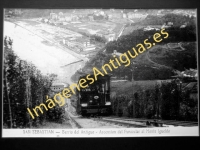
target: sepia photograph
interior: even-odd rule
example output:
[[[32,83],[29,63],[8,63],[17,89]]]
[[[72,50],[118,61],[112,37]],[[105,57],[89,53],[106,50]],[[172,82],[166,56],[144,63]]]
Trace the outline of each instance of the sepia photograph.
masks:
[[[106,9],[102,8],[74,9],[45,9],[5,8],[3,16],[3,36],[2,99],[2,137],[118,137],[180,136],[199,136],[199,101],[198,70],[197,21],[197,9]]]

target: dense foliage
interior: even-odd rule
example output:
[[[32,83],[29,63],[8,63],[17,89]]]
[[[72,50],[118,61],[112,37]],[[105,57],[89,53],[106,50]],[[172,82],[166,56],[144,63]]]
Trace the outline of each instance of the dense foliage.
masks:
[[[106,46],[106,52],[109,53],[113,53],[114,50],[116,50],[121,53],[122,53],[126,52],[134,47],[136,47],[137,44],[142,43],[143,45],[143,41],[148,38],[151,43],[153,43],[153,39],[152,36],[159,31],[154,30],[148,31],[144,31],[141,29],[140,29],[132,32],[131,34],[122,36],[116,41],[109,42]],[[196,41],[196,29],[190,26],[189,26],[182,29],[178,27],[174,27],[166,29],[167,30],[165,31],[169,33],[169,37],[161,42],[161,44],[167,43],[170,42],[189,42]]]
[[[22,128],[36,126],[43,123],[46,119],[50,118],[52,112],[44,112],[44,114],[39,116],[34,119],[32,119],[28,113],[27,108],[33,108],[46,101],[45,97],[48,93],[53,80],[55,79],[56,75],[52,74],[42,75],[40,71],[32,64],[26,61],[22,60],[16,55],[12,49],[12,45],[13,41],[9,38],[5,37],[4,42],[4,65],[3,72],[4,70],[3,83],[3,123],[4,127],[13,128]],[[54,116],[58,116],[59,112],[54,111]],[[62,117],[60,116],[59,120]]]
[[[156,16],[150,16],[141,22],[138,23],[138,24],[147,26],[152,24],[155,25],[163,25],[163,24],[168,22],[172,22],[173,24],[174,25],[170,27],[165,30],[169,33],[169,37],[161,42],[162,43],[175,42],[192,41],[196,41],[196,22],[194,17],[190,18],[189,16],[185,16],[173,14],[167,14],[161,18]],[[110,42],[106,45],[106,49],[107,53],[111,53],[114,51],[112,50],[117,50],[119,52],[123,53],[140,43],[143,43],[143,41],[148,38],[149,38],[152,44],[153,42],[152,36],[159,31],[153,30],[147,31],[143,31],[143,29],[134,30],[134,31],[128,35],[121,36],[117,41],[114,41]],[[182,26],[183,24],[187,24],[185,28],[180,28],[181,24]]]
[[[197,68],[196,55],[196,49],[195,44],[189,44],[184,46],[187,51],[169,51],[166,55],[162,57],[158,57],[159,54],[155,54],[155,58],[151,56],[151,60],[159,64],[167,66],[172,68],[157,68],[153,67],[148,61],[139,59],[139,65],[134,65],[135,67],[133,75],[135,80],[143,80],[166,79],[170,79],[173,74],[172,69],[181,70],[192,68]],[[149,16],[141,22],[140,21],[141,25],[162,25],[168,22],[172,22],[173,24],[171,27],[164,29],[169,33],[169,37],[163,40],[160,44],[184,42],[196,42],[196,23],[194,17],[185,16],[173,14],[168,14],[160,18],[156,16]],[[121,53],[124,53],[133,48],[134,46],[137,50],[136,45],[143,42],[145,39],[149,39],[150,43],[154,43],[153,36],[156,32],[161,32],[155,30],[145,31],[142,29],[135,30],[128,35],[121,36],[118,40],[110,42],[106,45],[106,52],[109,54],[113,53],[114,49]],[[129,79],[131,79],[131,70],[133,66],[125,68],[122,67],[113,71],[112,74],[116,76],[123,77],[128,76]],[[179,27],[184,24],[187,25],[183,28]],[[155,53],[157,51],[153,50],[149,52]],[[159,53],[163,49],[157,49]],[[145,55],[144,53],[139,55]],[[110,57],[106,60],[108,60],[112,57]]]
[[[163,23],[169,22],[173,22],[174,26],[180,26],[184,24],[184,23],[188,23],[190,25],[195,25],[196,18],[193,16],[190,17],[190,16],[176,14],[168,13],[161,17],[154,16],[152,15],[148,15],[147,18],[146,18],[140,22],[135,23],[135,24],[146,25],[163,25]]]
[[[163,65],[173,68],[177,70],[184,71],[185,69],[196,68],[197,68],[197,52],[196,43],[194,42],[188,42],[190,43],[186,43],[182,44],[184,48],[184,50],[183,51],[180,47],[176,48],[170,48],[172,49],[162,47],[158,47],[149,52],[149,58],[154,62]]]
[[[181,71],[185,70],[186,67],[186,69],[193,68],[197,68],[197,52],[196,43],[192,43],[194,44],[188,44],[183,48],[187,49],[185,51],[177,52],[173,52],[173,53],[171,52],[167,53],[166,58],[169,62],[173,62],[172,66],[173,68]]]
[[[133,112],[135,113],[134,117],[138,118],[171,119],[178,120],[197,121],[198,117],[198,100],[194,98],[190,98],[190,95],[191,91],[189,90],[183,90],[180,86],[180,84],[177,84],[176,81],[171,81],[173,82],[168,82],[164,83],[164,82],[160,85],[154,85],[156,86],[152,89],[140,90],[136,91],[133,96],[121,94],[112,99],[113,109],[112,107],[114,115],[133,117]],[[134,99],[134,104],[135,106],[133,108],[133,101]]]
[[[125,78],[131,81],[132,77],[132,67],[133,69],[133,76],[134,80],[158,80],[156,79],[162,80],[171,78],[171,77],[173,74],[172,69],[166,68],[154,68],[149,65],[145,64],[140,64],[138,63],[137,65],[125,67],[121,67],[112,71],[112,74],[115,76],[119,79],[125,79]]]

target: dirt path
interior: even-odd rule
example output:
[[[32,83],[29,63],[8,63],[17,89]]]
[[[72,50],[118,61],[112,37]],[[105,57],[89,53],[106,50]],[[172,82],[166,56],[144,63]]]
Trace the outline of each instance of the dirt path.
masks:
[[[157,67],[172,68],[164,65],[159,64],[155,62],[150,59],[149,52],[155,49],[155,48],[162,47],[160,45],[156,45],[154,46],[146,52],[146,56],[145,54],[146,59]]]

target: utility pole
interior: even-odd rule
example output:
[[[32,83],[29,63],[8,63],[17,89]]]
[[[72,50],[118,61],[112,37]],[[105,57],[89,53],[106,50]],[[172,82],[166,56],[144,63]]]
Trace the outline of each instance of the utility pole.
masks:
[[[135,103],[134,98],[133,85],[134,80],[133,75],[134,67],[133,65],[131,70],[132,72],[132,97],[133,111],[133,117],[135,117]],[[137,64],[134,62],[132,62],[132,65]]]
[[[133,117],[135,117],[135,109],[134,98],[133,85],[134,80],[133,77],[133,69],[131,70],[132,72],[132,97],[133,111]]]

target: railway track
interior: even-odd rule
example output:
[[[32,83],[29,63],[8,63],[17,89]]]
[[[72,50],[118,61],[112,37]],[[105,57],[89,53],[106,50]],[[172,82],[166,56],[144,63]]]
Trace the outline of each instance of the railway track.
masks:
[[[83,127],[81,125],[76,122],[74,118],[70,116],[70,121],[72,122],[70,122],[72,126],[74,128],[82,129],[81,128]],[[72,125],[72,124],[73,124],[74,125]]]
[[[139,122],[144,124],[145,125],[147,126],[145,127],[151,126],[152,123],[153,124],[158,123],[159,125],[159,123],[163,125],[161,126],[166,126],[166,127],[170,125],[177,126],[190,127],[194,126],[198,126],[198,122],[184,121],[168,120],[160,120],[150,119],[134,118],[130,118],[114,117],[105,117],[101,119],[106,120],[115,120],[117,123],[117,121],[119,122],[123,121],[126,122],[130,122],[139,123]],[[150,125],[147,125],[147,122],[150,123]]]
[[[193,127],[198,126],[198,122],[185,121],[167,120],[160,120],[141,118],[130,118],[126,117],[108,116],[94,116],[86,117],[78,116],[70,111],[67,111],[69,116],[72,127],[73,128],[79,128],[77,129],[86,128],[98,128],[105,127],[104,123],[105,125],[106,123],[106,127],[119,128],[117,127],[126,128],[145,128],[164,127],[168,127],[172,126],[177,127],[177,126],[184,127]],[[86,125],[88,124],[92,123],[95,125]],[[102,123],[102,127],[101,125]]]
[[[106,122],[108,122],[112,124],[120,125],[125,127],[129,127],[130,129],[130,127],[139,128],[146,128],[151,126],[148,126],[144,123],[135,122],[131,121],[122,120],[111,118],[102,118],[101,121]]]
[[[69,108],[65,108],[65,110],[68,116],[67,116],[72,127],[72,128],[76,128],[81,129],[82,127],[76,120],[74,115],[72,115],[68,109]]]
[[[121,120],[117,120],[105,118],[94,116],[96,117],[89,117],[75,116],[71,113],[68,110],[68,118],[70,119],[70,123],[73,129],[74,128],[78,128],[78,129],[91,127],[91,125],[87,126],[86,124],[85,126],[85,123],[79,121],[82,120],[87,120],[87,122],[90,120],[94,123],[94,122],[99,125],[98,126],[94,126],[96,125],[94,124],[93,128],[98,128],[105,127],[105,125],[100,126],[102,125],[100,124],[105,124],[110,127],[115,128],[120,126],[121,128],[124,127],[130,127],[139,128],[143,128],[148,127],[143,123],[138,123],[128,122]]]
[[[84,119],[91,120],[99,124],[105,123],[110,125],[109,126],[114,128],[118,126],[126,128],[146,128],[163,127],[167,127],[171,126],[178,127],[176,126],[187,127],[191,127],[198,126],[198,122],[181,121],[169,120],[162,120],[144,119],[134,118],[110,117],[104,117],[100,116],[88,117],[88,118],[80,116],[73,116],[73,115],[69,113],[70,122],[72,126],[72,128],[79,128],[77,129],[86,128],[84,124],[83,127],[80,122],[79,124],[76,120],[80,119]],[[100,126],[98,127],[100,128],[102,127]],[[93,127],[96,128],[98,128],[97,127]]]

